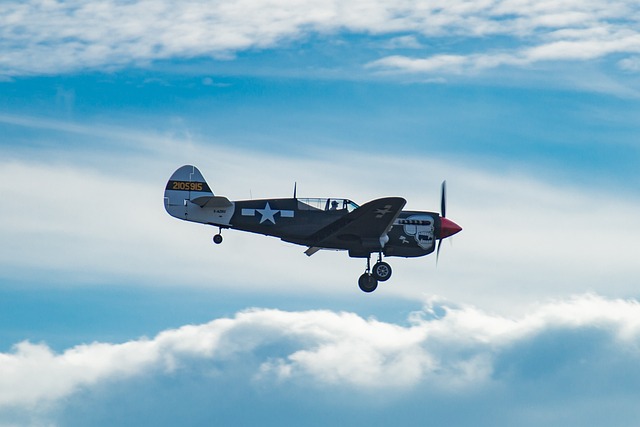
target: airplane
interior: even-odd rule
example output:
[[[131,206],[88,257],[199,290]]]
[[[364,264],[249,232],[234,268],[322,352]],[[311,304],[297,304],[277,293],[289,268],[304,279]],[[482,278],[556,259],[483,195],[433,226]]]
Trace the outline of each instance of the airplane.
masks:
[[[435,252],[437,261],[442,240],[460,232],[462,228],[446,217],[446,181],[441,184],[441,213],[402,210],[406,203],[406,199],[399,197],[384,197],[367,202],[361,206],[346,198],[297,198],[295,184],[293,198],[285,198],[230,201],[227,197],[215,195],[196,166],[186,165],[176,170],[171,176],[165,188],[164,197],[165,210],[172,216],[184,220],[218,227],[218,234],[213,236],[214,243],[219,244],[223,242],[222,229],[233,229],[277,237],[283,241],[308,247],[304,254],[311,256],[320,250],[346,250],[351,258],[367,258],[366,271],[359,277],[358,284],[361,290],[368,293],[374,291],[380,282],[388,281],[392,273],[391,265],[383,261],[383,257],[420,257]],[[370,262],[372,253],[379,256],[372,268]]]

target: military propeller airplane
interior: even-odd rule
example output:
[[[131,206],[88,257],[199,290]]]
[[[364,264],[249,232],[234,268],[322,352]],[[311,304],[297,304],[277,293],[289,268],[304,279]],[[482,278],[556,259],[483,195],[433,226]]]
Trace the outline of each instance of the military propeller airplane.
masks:
[[[322,249],[347,250],[350,257],[367,259],[366,271],[359,277],[358,284],[363,292],[373,292],[380,282],[387,281],[391,276],[392,270],[390,265],[383,261],[383,255],[389,257],[420,257],[436,251],[437,260],[442,240],[459,232],[462,228],[446,217],[446,182],[442,182],[441,201],[441,212],[403,211],[406,200],[400,197],[388,197],[376,199],[359,206],[351,200],[340,198],[297,198],[295,186],[293,198],[232,201],[225,197],[214,195],[201,173],[195,166],[185,165],[176,170],[167,183],[164,194],[165,209],[171,216],[184,220],[219,227],[219,232],[213,238],[214,244],[222,243],[222,229],[233,229],[277,237],[284,241],[309,247],[305,252],[309,257]],[[371,255],[378,253],[378,259],[371,269],[370,263]]]

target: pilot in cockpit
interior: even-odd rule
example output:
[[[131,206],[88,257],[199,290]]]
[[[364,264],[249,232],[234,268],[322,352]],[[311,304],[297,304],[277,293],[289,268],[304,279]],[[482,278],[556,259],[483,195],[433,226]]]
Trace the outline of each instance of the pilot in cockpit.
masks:
[[[338,204],[339,206],[338,202],[334,200],[334,201],[331,202],[331,210],[337,210],[338,208]]]

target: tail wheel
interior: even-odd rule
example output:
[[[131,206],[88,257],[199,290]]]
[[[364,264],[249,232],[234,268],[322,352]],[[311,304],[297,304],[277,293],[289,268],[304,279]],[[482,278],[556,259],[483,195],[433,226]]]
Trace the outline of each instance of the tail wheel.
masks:
[[[370,274],[364,273],[359,277],[358,284],[362,291],[368,293],[373,292],[377,288],[378,284],[378,280]]]
[[[215,234],[213,238],[213,242],[216,244],[221,244],[223,240],[223,238],[221,234]]]
[[[392,271],[391,267],[388,263],[379,261],[375,264],[372,269],[372,276],[378,281],[382,282],[386,281],[391,277]]]

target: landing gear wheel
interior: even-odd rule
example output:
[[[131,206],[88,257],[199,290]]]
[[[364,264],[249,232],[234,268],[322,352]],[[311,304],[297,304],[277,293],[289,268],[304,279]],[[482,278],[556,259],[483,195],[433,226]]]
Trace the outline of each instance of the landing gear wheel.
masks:
[[[378,281],[372,275],[365,273],[359,277],[358,284],[360,288],[363,292],[369,293],[374,291],[378,285]]]
[[[391,267],[388,263],[379,261],[373,267],[372,272],[372,276],[377,280],[382,282],[386,281],[391,277],[392,271]]]
[[[213,242],[216,244],[221,244],[223,240],[223,238],[221,234],[215,234],[213,238]]]

